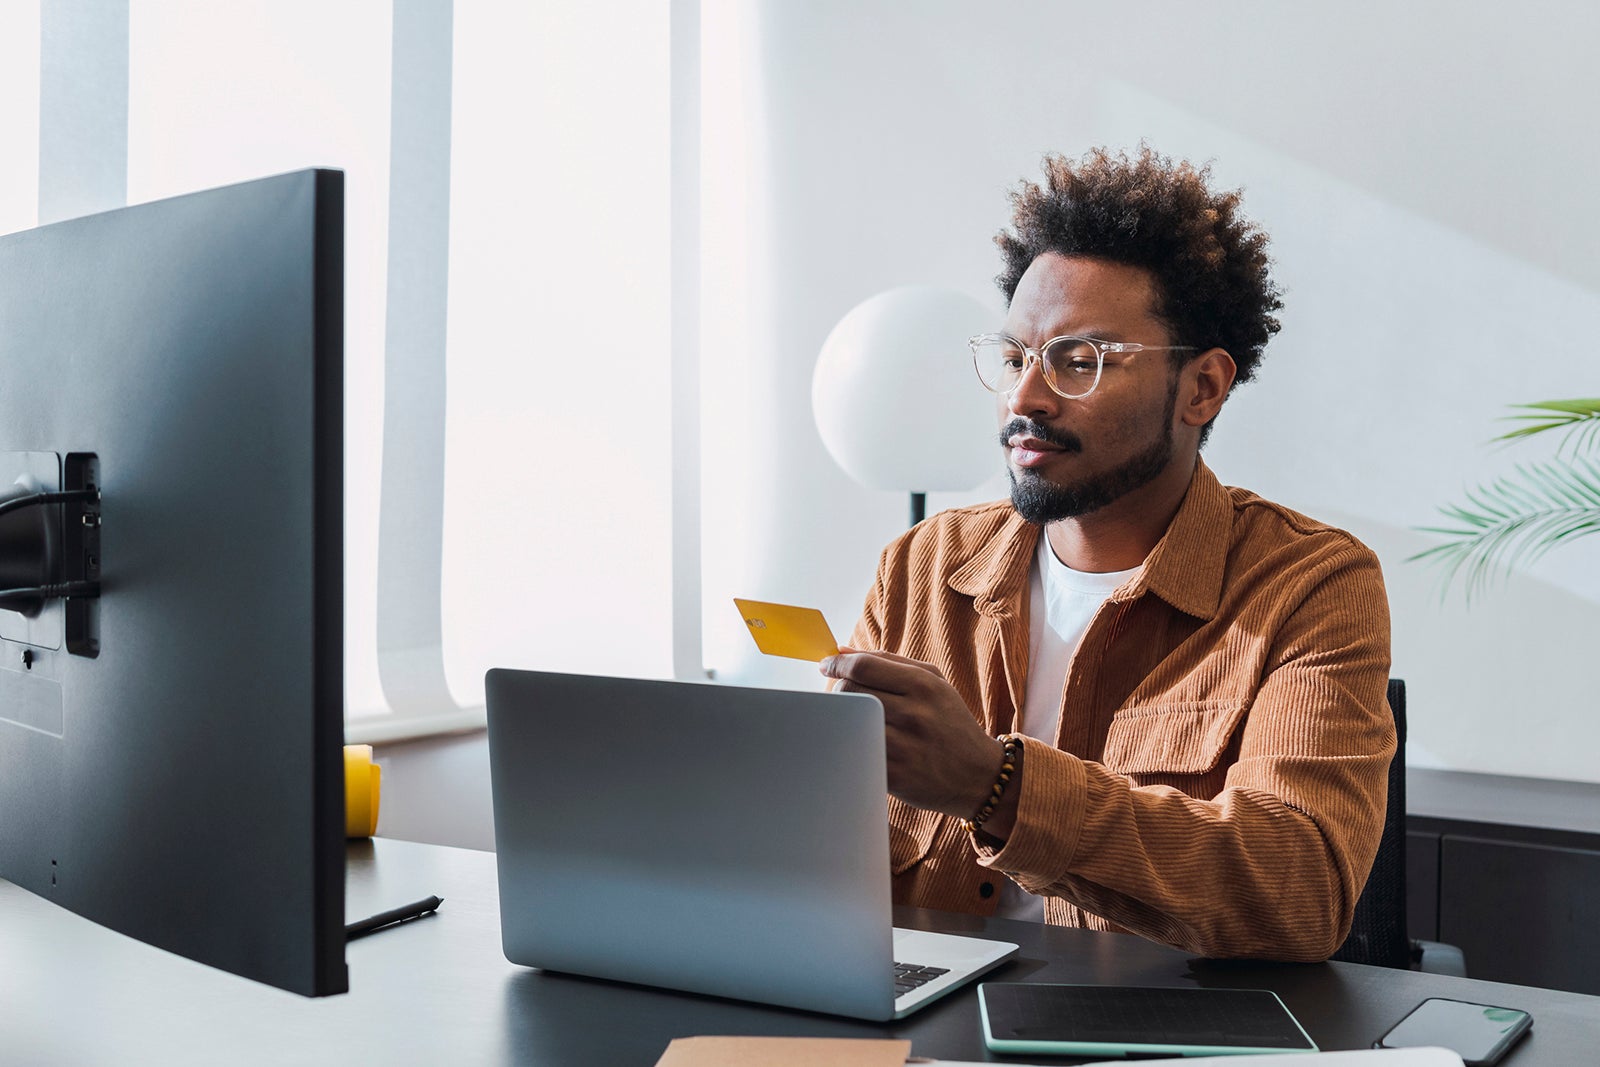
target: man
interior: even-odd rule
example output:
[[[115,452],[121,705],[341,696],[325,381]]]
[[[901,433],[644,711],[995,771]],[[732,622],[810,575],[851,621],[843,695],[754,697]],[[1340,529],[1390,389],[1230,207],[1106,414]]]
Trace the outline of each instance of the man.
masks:
[[[1009,311],[1001,332],[972,339],[980,377],[995,394],[1012,500],[941,513],[888,546],[850,646],[822,666],[837,687],[875,694],[885,704],[895,900],[903,903],[1130,932],[1209,956],[1323,960],[1341,946],[1378,845],[1395,734],[1385,695],[1390,649],[1386,598],[1376,556],[1349,535],[1217,480],[1198,453],[1231,388],[1253,376],[1281,305],[1260,230],[1238,214],[1238,194],[1210,192],[1209,173],[1143,149],[1133,158],[1095,150],[1080,161],[1049,157],[1045,185],[1026,183],[1014,197],[1013,231],[1000,234]]]

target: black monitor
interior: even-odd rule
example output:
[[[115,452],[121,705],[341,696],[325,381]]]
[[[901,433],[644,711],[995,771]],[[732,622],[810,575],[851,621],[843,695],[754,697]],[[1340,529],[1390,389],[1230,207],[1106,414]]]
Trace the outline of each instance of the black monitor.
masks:
[[[307,996],[344,992],[343,640],[343,174],[317,169],[150,203],[0,237],[0,876],[102,925],[206,964]]]

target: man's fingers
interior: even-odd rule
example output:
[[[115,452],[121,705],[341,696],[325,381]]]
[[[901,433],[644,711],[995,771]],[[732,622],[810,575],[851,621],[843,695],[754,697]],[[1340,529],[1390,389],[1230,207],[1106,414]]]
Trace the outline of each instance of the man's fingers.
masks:
[[[825,676],[840,680],[836,688],[848,691],[867,690],[899,695],[907,692],[908,675],[912,668],[863,653],[843,653],[821,660],[820,669]]]
[[[927,664],[883,653],[849,651],[825,658],[819,665],[824,676],[842,680],[842,684],[834,688],[843,688],[843,683],[853,683],[863,689],[898,695],[904,695],[920,690],[927,682],[930,676],[940,678],[938,671]]]
[[[879,651],[862,651],[842,646],[840,652],[821,661],[819,665],[822,674],[830,678],[847,680],[856,683],[861,688],[885,693],[903,695],[924,691],[929,680],[944,681],[942,673],[933,665],[906,657]]]
[[[894,653],[878,650],[860,650],[847,646],[840,646],[840,654],[868,655],[907,665],[918,667],[943,679],[942,672],[932,664]]]

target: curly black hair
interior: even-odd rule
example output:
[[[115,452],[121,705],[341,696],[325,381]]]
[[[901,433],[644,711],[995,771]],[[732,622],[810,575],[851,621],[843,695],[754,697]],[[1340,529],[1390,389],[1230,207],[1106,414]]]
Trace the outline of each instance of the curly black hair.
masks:
[[[1209,189],[1210,167],[1174,162],[1142,143],[1135,158],[1097,147],[1076,162],[1053,153],[1044,157],[1045,185],[1025,181],[1011,195],[1014,229],[995,236],[1004,258],[1004,271],[995,279],[1009,303],[1026,268],[1043,252],[1098,258],[1148,270],[1155,281],[1156,311],[1176,343],[1204,350],[1219,346],[1229,352],[1238,367],[1234,386],[1252,380],[1268,340],[1281,329],[1274,312],[1282,308],[1281,290],[1269,276],[1268,237],[1258,226],[1239,214],[1240,191],[1212,193]],[[1177,364],[1191,357],[1174,353]]]

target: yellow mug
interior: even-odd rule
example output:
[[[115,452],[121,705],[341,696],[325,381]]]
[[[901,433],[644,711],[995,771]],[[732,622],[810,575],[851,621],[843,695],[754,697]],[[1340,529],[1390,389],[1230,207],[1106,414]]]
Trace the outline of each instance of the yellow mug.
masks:
[[[379,809],[381,769],[372,759],[372,746],[364,745],[344,745],[346,812],[346,838],[366,838],[375,835]]]

